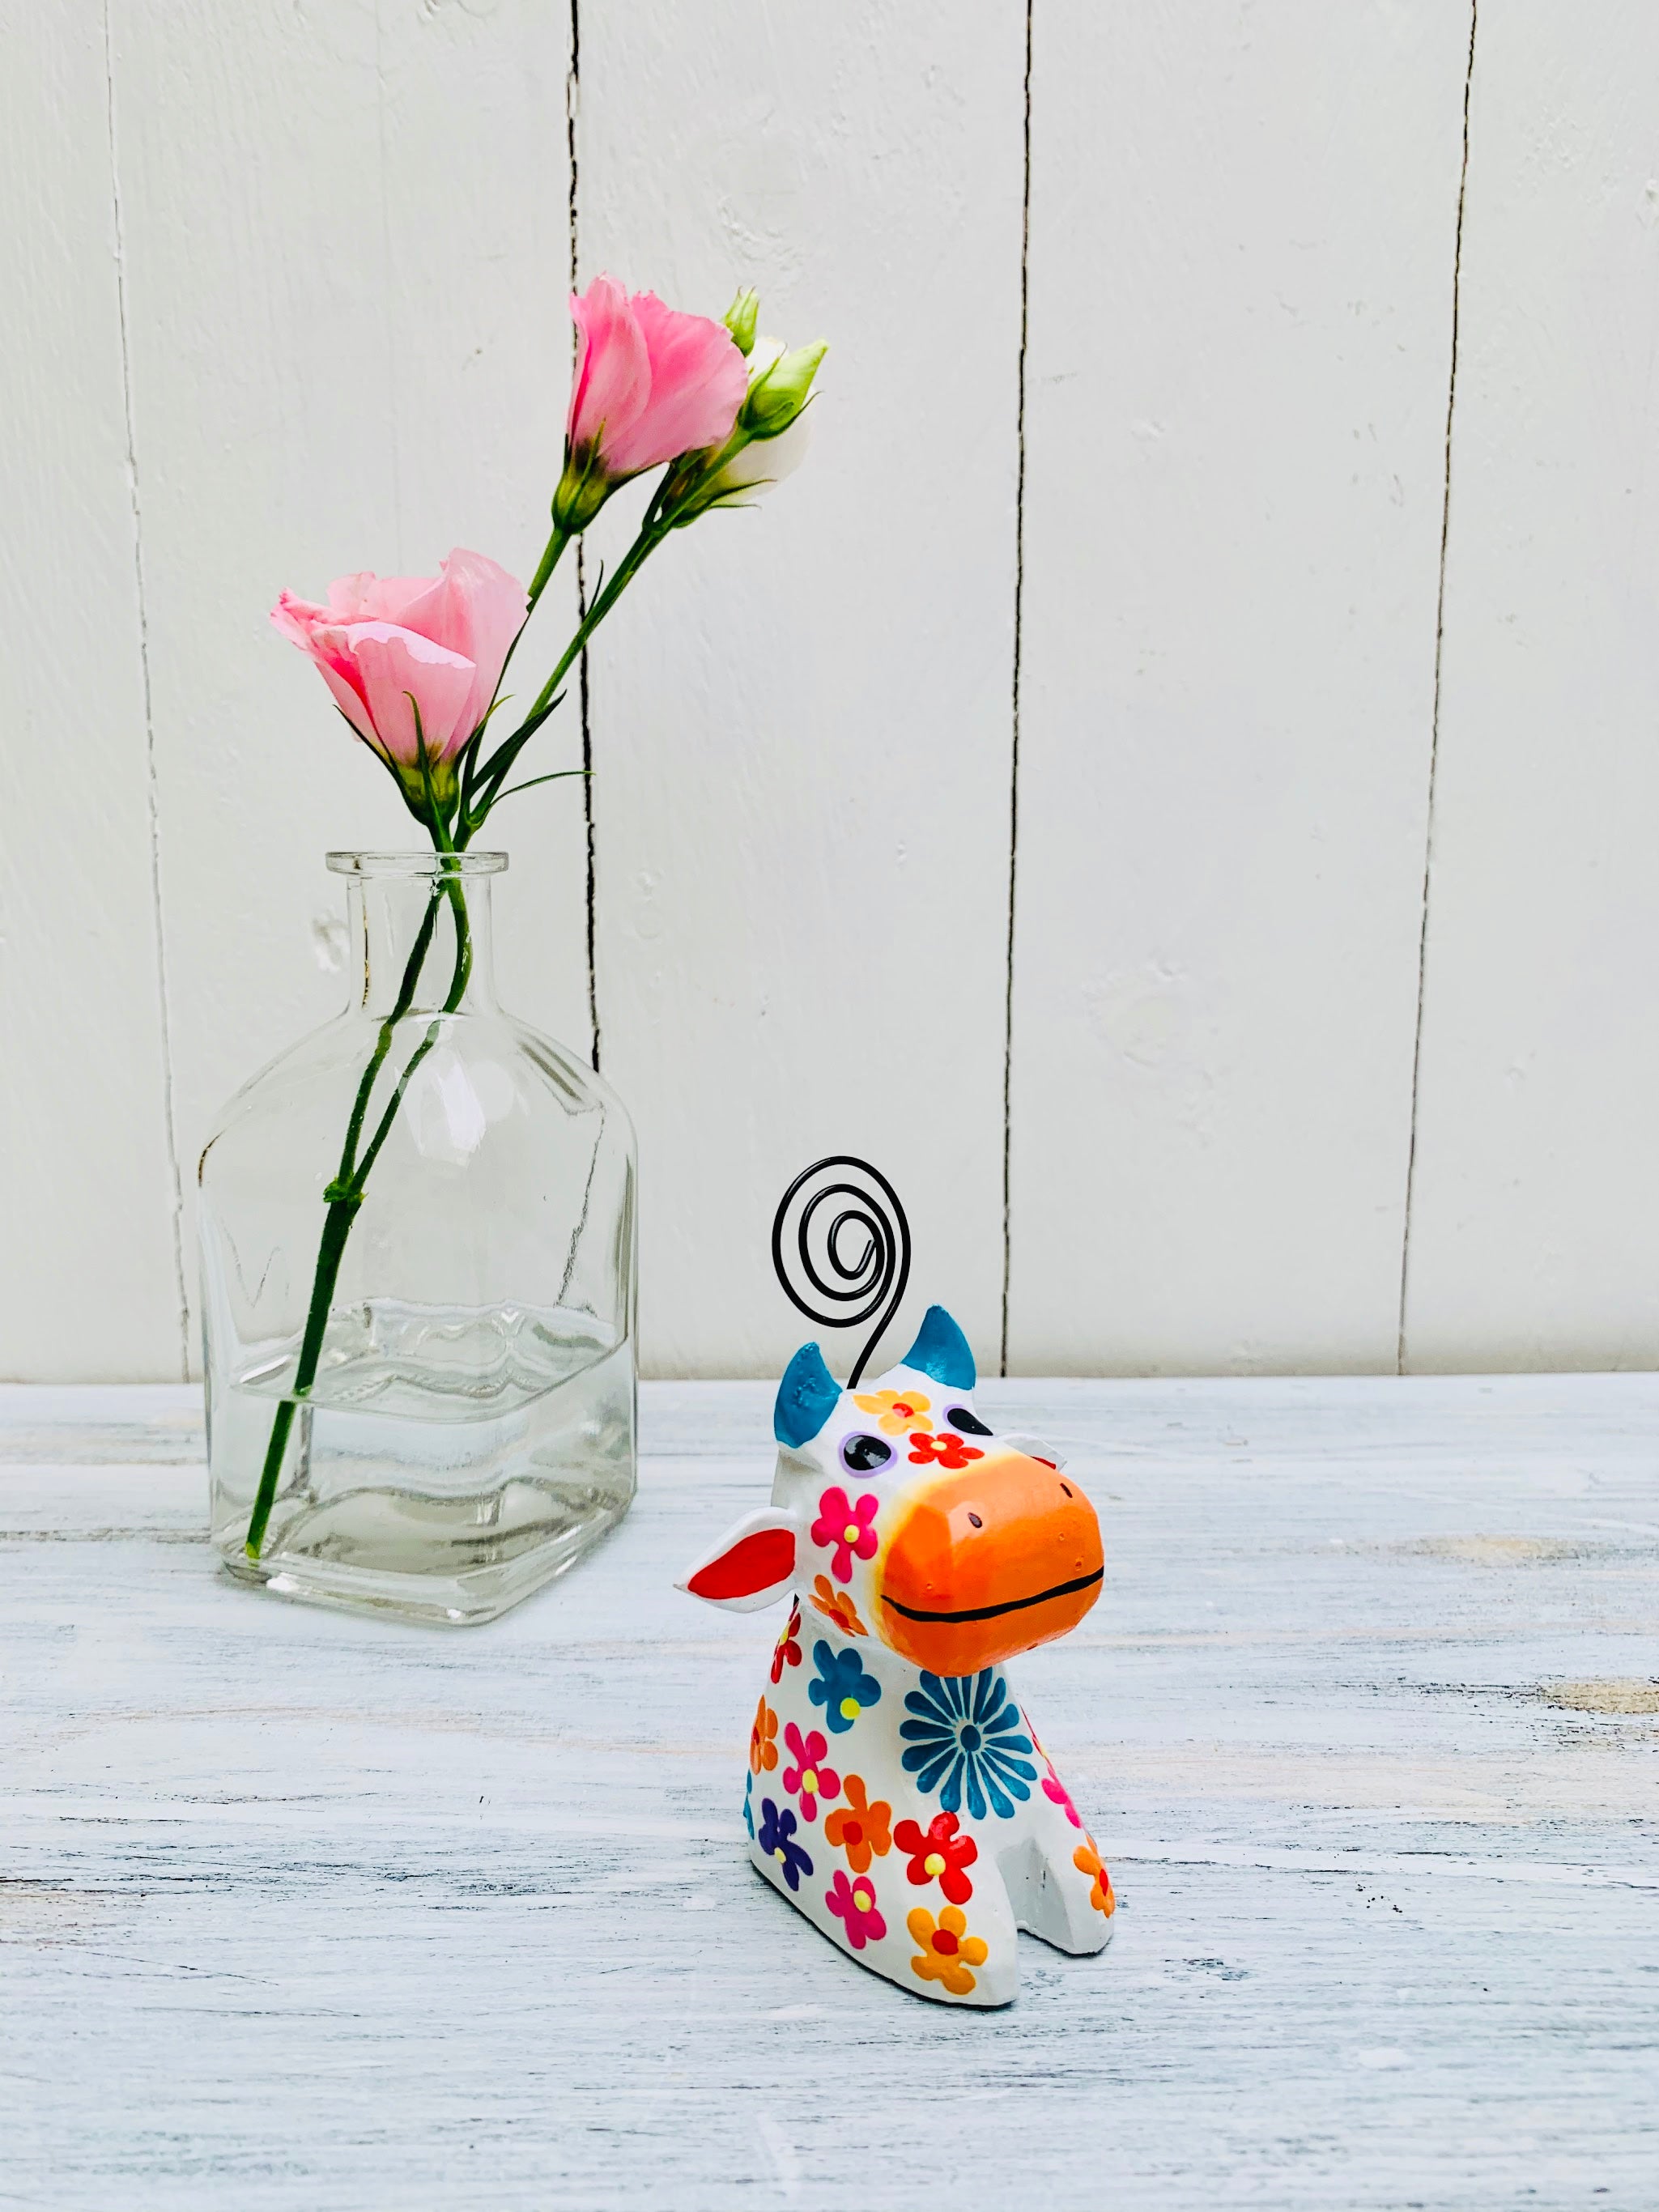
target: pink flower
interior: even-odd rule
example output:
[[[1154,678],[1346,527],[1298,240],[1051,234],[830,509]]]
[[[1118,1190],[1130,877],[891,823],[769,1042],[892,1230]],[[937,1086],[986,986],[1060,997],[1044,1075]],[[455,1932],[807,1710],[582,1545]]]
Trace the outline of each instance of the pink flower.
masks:
[[[565,471],[555,501],[555,516],[568,531],[583,528],[617,483],[692,450],[723,446],[730,436],[747,389],[747,363],[726,327],[720,321],[671,310],[649,291],[630,296],[618,280],[603,274],[569,303],[579,336],[567,422]]]
[[[849,1945],[860,1951],[868,1940],[881,1940],[886,1933],[886,1922],[878,1908],[873,1882],[865,1875],[850,1880],[845,1872],[838,1869],[824,1898],[828,1910],[843,1921]]]
[[[803,1820],[810,1821],[816,1818],[819,1799],[833,1799],[841,1794],[840,1774],[823,1764],[827,1750],[826,1738],[816,1729],[803,1736],[796,1723],[791,1721],[785,1727],[785,1742],[796,1764],[782,1771],[782,1788],[798,1796]]]
[[[405,774],[404,783],[419,791],[416,708],[433,767],[448,763],[467,741],[489,708],[508,649],[526,617],[527,594],[517,580],[482,555],[457,548],[441,564],[437,578],[383,579],[367,572],[334,580],[321,606],[283,592],[270,617],[276,628],[313,658],[339,707],[360,737]]]
[[[878,1536],[871,1524],[880,1506],[878,1496],[863,1493],[854,1505],[839,1486],[833,1486],[821,1494],[818,1516],[811,1530],[813,1543],[822,1547],[836,1547],[831,1566],[836,1580],[846,1584],[850,1579],[852,1557],[870,1559],[878,1548]]]

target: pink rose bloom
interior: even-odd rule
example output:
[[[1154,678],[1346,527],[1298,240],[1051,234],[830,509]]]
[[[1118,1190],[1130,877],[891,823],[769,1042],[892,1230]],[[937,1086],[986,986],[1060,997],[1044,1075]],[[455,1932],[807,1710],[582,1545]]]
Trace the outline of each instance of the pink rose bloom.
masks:
[[[496,564],[477,552],[457,549],[442,562],[437,578],[383,579],[366,571],[331,583],[325,605],[304,601],[284,590],[270,617],[276,629],[311,656],[353,729],[416,787],[419,787],[416,705],[430,763],[435,770],[461,750],[490,706],[508,650],[525,620],[528,601],[524,586]]]
[[[629,295],[617,279],[602,274],[569,305],[580,334],[567,422],[565,471],[554,509],[566,528],[583,528],[615,484],[690,451],[723,445],[730,436],[747,388],[748,364],[723,323],[672,310],[650,292]]]

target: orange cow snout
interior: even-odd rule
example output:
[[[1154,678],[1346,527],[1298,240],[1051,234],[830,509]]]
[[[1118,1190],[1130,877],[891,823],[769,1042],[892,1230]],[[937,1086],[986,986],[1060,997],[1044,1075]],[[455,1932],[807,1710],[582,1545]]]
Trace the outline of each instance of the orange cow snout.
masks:
[[[921,1482],[908,1492],[876,1571],[880,1634],[901,1656],[940,1675],[967,1675],[1069,1632],[1097,1601],[1104,1570],[1102,1540],[1096,1512],[1078,1486],[1043,1462],[1006,1451],[989,1453],[965,1472]]]

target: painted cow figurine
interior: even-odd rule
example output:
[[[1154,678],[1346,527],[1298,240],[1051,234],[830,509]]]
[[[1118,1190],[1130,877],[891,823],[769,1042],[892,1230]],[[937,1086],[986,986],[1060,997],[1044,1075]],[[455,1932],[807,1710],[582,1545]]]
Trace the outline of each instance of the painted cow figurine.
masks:
[[[774,1419],[780,1450],[771,1506],[747,1515],[689,1571],[680,1588],[735,1611],[792,1600],[752,1726],[744,1814],[754,1865],[815,1925],[860,1962],[903,1987],[940,2001],[997,2007],[1016,1994],[1018,1928],[1073,1954],[1097,1953],[1109,1939],[1115,1902],[1107,1868],[1009,1687],[1003,1662],[1074,1627],[1097,1601],[1104,1568],[1095,1510],[1059,1464],[994,1434],[973,1407],[974,1359],[957,1323],[933,1306],[906,1358],[867,1389],[842,1390],[814,1343],[797,1352],[781,1382]]]

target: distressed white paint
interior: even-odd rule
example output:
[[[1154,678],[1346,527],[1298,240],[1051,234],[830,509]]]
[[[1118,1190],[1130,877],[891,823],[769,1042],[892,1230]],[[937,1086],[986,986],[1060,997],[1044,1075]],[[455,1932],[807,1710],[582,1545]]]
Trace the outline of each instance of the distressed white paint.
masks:
[[[1467,11],[1431,0],[1411,5],[1137,12],[1066,1],[1037,10],[1035,38],[1025,565],[1012,1115],[1011,1364],[1095,1370],[1393,1368],[1396,1353],[1429,755]]]
[[[1473,94],[1446,590],[1446,621],[1405,1350],[1418,1367],[1650,1365],[1659,1359],[1659,1162],[1651,1106],[1659,1095],[1659,15],[1630,0],[1566,15],[1540,0],[1482,12]]]
[[[1659,1528],[1650,1469],[1659,1384],[1621,1376],[1461,1382],[1054,1383],[987,1388],[993,1419],[1058,1430],[1103,1516],[1109,1583],[1085,1630],[1023,1664],[1049,1744],[1111,1856],[1123,1905],[1109,1952],[1073,1960],[1030,1944],[1018,2003],[992,2017],[944,2014],[860,1972],[760,1885],[744,1859],[742,1756],[769,1620],[715,1617],[669,1585],[695,1551],[765,1491],[771,1461],[764,1386],[647,1386],[642,1489],[630,1520],[580,1571],[491,1628],[443,1634],[290,1608],[216,1579],[204,1542],[198,1409],[185,1390],[0,1395],[1,2073],[8,2084],[4,2192],[60,2212],[190,2212],[234,2200],[266,2212],[393,2212],[438,2202],[720,2212],[747,2198],[803,2212],[1054,2205],[1467,2211],[1521,2201],[1645,2212],[1656,2163],[1656,1713],[1638,1710],[1659,1622]]]
[[[817,1151],[867,1148],[896,1178],[916,1217],[918,1288],[951,1299],[991,1365],[1001,1335],[1002,1107],[1016,583],[1024,620],[1012,1131],[1010,1360],[1027,1369],[1390,1364],[1407,1241],[1407,1364],[1622,1364],[1659,1358],[1647,1100],[1656,1089],[1651,842],[1655,171],[1650,129],[1659,35],[1633,0],[1571,16],[1528,0],[1480,20],[1474,72],[1415,1176],[1406,1214],[1468,0],[1140,9],[1036,0],[1031,94],[1024,568],[1017,573],[1026,15],[1018,7],[780,9],[580,9],[580,259],[715,309],[740,278],[762,286],[769,327],[831,337],[816,455],[767,509],[704,524],[648,569],[592,668],[601,1055],[641,1125],[644,1356],[657,1370],[773,1370],[795,1334],[763,1261],[770,1202]],[[4,82],[8,330],[0,534],[12,624],[1,666],[0,954],[8,1075],[0,1088],[0,1375],[168,1376],[184,1356],[172,1188],[228,1091],[338,996],[326,846],[410,836],[390,787],[343,737],[311,672],[264,629],[271,598],[360,565],[412,569],[468,541],[529,570],[556,459],[568,356],[569,0],[53,0],[19,12]],[[577,1046],[588,1036],[585,836],[568,784],[504,814],[503,995]],[[574,702],[541,746],[544,765],[576,758]],[[140,648],[139,555],[153,693],[154,777]],[[115,188],[126,242],[125,381]]]
[[[173,1174],[168,1153],[133,498],[129,470],[117,234],[103,22],[97,7],[25,9],[9,21],[0,92],[0,290],[8,331],[0,356],[0,584],[6,615],[0,666],[0,1376],[76,1377],[182,1373]]]

